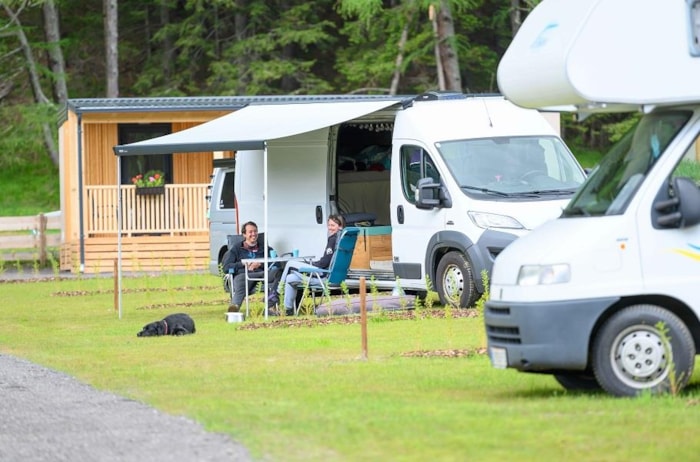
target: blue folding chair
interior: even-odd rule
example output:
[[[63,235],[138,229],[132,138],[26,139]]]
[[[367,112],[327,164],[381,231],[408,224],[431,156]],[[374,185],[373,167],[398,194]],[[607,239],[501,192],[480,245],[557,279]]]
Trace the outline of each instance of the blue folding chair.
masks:
[[[295,309],[295,314],[298,314],[299,310],[308,294],[311,294],[314,310],[316,307],[316,294],[321,294],[325,297],[330,297],[331,290],[340,288],[340,284],[346,279],[357,239],[360,229],[355,227],[348,227],[340,231],[340,235],[338,239],[337,246],[328,269],[323,269],[311,266],[297,269],[304,277],[305,283],[302,298],[300,302]]]

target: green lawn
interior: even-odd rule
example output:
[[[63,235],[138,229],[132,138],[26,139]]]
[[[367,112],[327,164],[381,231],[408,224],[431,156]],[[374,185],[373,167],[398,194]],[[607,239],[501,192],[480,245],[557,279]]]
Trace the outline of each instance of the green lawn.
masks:
[[[683,396],[618,399],[602,394],[567,394],[551,377],[493,369],[485,355],[476,353],[486,342],[480,318],[449,316],[396,320],[387,314],[371,316],[368,326],[368,360],[362,360],[360,326],[356,323],[313,324],[313,318],[294,327],[280,327],[280,322],[229,324],[224,321],[226,297],[216,277],[202,274],[168,275],[124,279],[122,319],[115,310],[112,278],[0,284],[3,299],[0,329],[0,350],[76,376],[87,383],[149,404],[171,414],[186,415],[202,423],[208,430],[226,433],[249,448],[256,459],[295,461],[439,460],[526,461],[594,460],[598,461],[691,460],[698,456],[700,441],[694,437],[700,401],[700,376],[696,373]],[[136,334],[144,324],[182,310],[195,318],[197,334],[183,337],[136,338]],[[447,350],[474,354],[454,357],[437,354]]]
[[[58,168],[53,166],[47,157],[33,164],[29,165],[0,168],[0,183],[3,187],[3,192],[0,196],[0,216],[27,216],[54,211],[60,209]]]

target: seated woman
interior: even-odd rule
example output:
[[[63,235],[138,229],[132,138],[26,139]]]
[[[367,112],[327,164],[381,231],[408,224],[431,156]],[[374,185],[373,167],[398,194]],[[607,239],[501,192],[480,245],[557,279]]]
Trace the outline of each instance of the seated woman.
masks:
[[[302,261],[292,260],[287,263],[282,274],[279,290],[284,283],[284,304],[287,315],[293,314],[299,284],[303,281],[303,275],[295,270],[301,267],[307,267],[310,265]],[[313,266],[324,269],[328,269],[337,247],[337,241],[340,231],[345,225],[343,217],[339,215],[330,215],[327,222],[328,236],[326,246],[320,259],[311,263]]]
[[[245,286],[246,282],[245,266],[241,259],[263,258],[265,255],[264,248],[264,244],[258,241],[258,227],[254,222],[248,221],[242,227],[241,232],[244,237],[243,241],[240,245],[234,246],[228,251],[222,264],[224,273],[233,272],[233,296],[227,312],[238,312],[246,294],[250,292],[258,281],[249,281],[247,291]],[[261,279],[264,275],[263,262],[252,262],[247,264],[248,268],[248,277],[251,278]],[[275,265],[268,270],[268,282],[278,284],[280,271]],[[267,253],[268,257],[273,249],[268,246]]]

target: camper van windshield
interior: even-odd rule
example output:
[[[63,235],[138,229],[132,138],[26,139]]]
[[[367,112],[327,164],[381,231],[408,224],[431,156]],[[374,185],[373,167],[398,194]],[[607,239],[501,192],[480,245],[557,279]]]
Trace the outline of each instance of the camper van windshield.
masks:
[[[572,195],[585,179],[584,173],[569,150],[559,138],[551,136],[538,136],[536,137],[501,137],[440,142],[436,145],[452,175],[466,194],[478,194],[502,197],[520,197]]]
[[[622,214],[639,186],[656,161],[691,116],[692,112],[674,110],[654,112],[645,116],[605,155],[600,163],[589,176],[588,180],[569,203],[563,212],[563,217],[610,215]]]

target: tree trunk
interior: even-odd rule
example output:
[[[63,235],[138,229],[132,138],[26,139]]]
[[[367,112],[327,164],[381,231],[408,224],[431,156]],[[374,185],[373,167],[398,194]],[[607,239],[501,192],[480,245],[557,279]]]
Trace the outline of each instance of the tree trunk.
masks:
[[[32,89],[36,103],[40,105],[50,105],[51,101],[45,96],[41,87],[39,75],[37,71],[31,48],[18,17],[16,13],[7,6],[4,2],[2,5],[11,20],[16,26],[15,32],[26,60]],[[42,132],[45,146],[53,163],[58,167],[59,161],[58,151],[54,142],[52,130],[48,123],[42,123]]]
[[[440,5],[440,9],[436,17],[437,30],[438,58],[442,66],[444,86],[441,90],[462,91],[462,85],[459,61],[456,49],[454,46],[455,39],[454,22],[449,5],[447,0],[441,0]]]
[[[511,7],[510,8],[510,19],[512,35],[514,37],[518,31],[522,23],[520,3],[521,0],[510,0]]]
[[[170,81],[173,70],[173,65],[175,57],[174,41],[171,34],[167,34],[164,38],[162,44],[163,50],[162,57],[162,64],[163,80],[166,84]],[[163,0],[160,4],[160,28],[166,28],[170,23],[170,8],[168,0]]]
[[[446,89],[445,77],[443,68],[443,64],[440,53],[440,39],[437,15],[434,5],[432,3],[429,7],[429,17],[432,23],[435,44],[434,45],[434,49],[436,64],[436,71],[438,82],[438,90],[442,91]]]
[[[248,17],[246,13],[246,0],[236,0],[236,9],[237,11],[234,16],[234,24],[235,28],[234,32],[236,41],[242,41],[247,37]],[[244,94],[248,83],[251,81],[245,70],[249,68],[249,63],[256,58],[253,56],[246,56],[240,54],[234,58],[234,63],[239,70],[239,77],[236,86],[236,94]]]
[[[104,7],[104,21],[106,72],[106,98],[117,98],[119,95],[118,76],[119,78],[118,59],[118,0],[104,0],[103,9]]]
[[[391,83],[389,93],[391,95],[396,95],[397,93],[401,75],[401,69],[403,62],[405,45],[407,44],[408,34],[409,20],[407,20],[402,31],[400,39],[398,45],[398,51],[395,63],[395,67],[394,72]]]
[[[58,11],[53,0],[46,0],[43,5],[43,15],[45,35],[48,46],[48,61],[52,74],[53,90],[54,100],[61,105],[65,105],[68,95],[66,80],[65,65],[60,42],[60,35]]]

